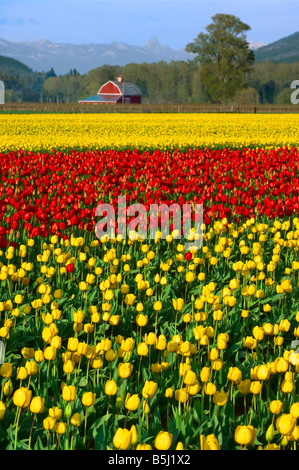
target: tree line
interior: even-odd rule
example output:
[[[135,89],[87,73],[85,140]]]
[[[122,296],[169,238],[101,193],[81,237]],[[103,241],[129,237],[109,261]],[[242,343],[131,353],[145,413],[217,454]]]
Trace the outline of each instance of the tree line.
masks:
[[[6,102],[51,102],[68,103],[75,102],[93,95],[99,91],[100,86],[109,80],[115,80],[120,73],[126,81],[131,81],[141,88],[143,103],[219,103],[224,102],[219,98],[215,99],[208,94],[200,77],[200,65],[184,62],[172,62],[168,63],[161,61],[153,64],[136,64],[132,63],[122,67],[105,65],[92,70],[85,75],[71,73],[58,76],[54,75],[48,76],[44,73],[38,73],[7,75],[0,73],[0,80],[4,81],[6,89]],[[291,82],[299,78],[299,63],[285,63],[275,64],[271,62],[258,62],[247,75],[244,86],[236,92],[229,101],[240,104],[290,104],[290,98],[292,91],[290,87]]]

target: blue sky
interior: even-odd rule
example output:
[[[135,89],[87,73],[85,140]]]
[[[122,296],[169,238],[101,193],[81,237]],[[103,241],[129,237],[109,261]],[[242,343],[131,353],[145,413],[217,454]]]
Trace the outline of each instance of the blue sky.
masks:
[[[0,0],[0,38],[12,41],[34,41],[47,38],[50,42],[81,44],[92,43],[97,44],[117,41],[129,44],[142,46],[150,39],[154,37],[158,39],[160,43],[176,49],[184,48],[186,44],[194,39],[211,21],[211,17],[217,13],[226,13],[236,15],[244,22],[251,26],[251,30],[247,34],[248,41],[254,43],[269,43],[291,34],[299,30],[298,21],[298,0],[153,0],[105,0]]]

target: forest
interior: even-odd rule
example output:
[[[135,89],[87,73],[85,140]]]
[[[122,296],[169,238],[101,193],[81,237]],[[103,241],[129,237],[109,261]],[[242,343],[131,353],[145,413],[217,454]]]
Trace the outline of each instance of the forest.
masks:
[[[76,69],[70,70],[68,74],[57,76],[53,68],[47,72],[34,72],[26,67],[18,67],[7,69],[0,67],[0,79],[4,81],[6,90],[6,102],[48,102],[71,103],[96,94],[102,85],[109,80],[115,80],[120,73],[126,81],[130,81],[138,85],[142,92],[142,103],[214,103],[213,99],[208,93],[201,79],[199,64],[193,62],[173,61],[169,63],[162,61],[156,63],[147,63],[139,64],[131,63],[124,66],[114,66],[106,65],[92,69],[86,74],[82,75]],[[238,90],[230,101],[239,105],[264,104],[289,104],[292,91],[290,87],[291,82],[299,78],[299,62],[293,63],[282,63],[276,64],[268,60],[267,62],[256,62],[244,78],[244,87]]]

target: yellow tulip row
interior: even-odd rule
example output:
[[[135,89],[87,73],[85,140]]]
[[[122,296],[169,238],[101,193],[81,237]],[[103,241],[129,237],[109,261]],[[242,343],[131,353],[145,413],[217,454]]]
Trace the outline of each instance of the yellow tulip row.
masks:
[[[38,151],[56,149],[71,149],[134,148],[149,149],[156,148],[162,150],[179,148],[214,147],[249,147],[278,148],[282,146],[294,146],[298,145],[299,118],[298,114],[279,115],[213,114],[124,114],[120,116],[116,114],[36,114],[32,115],[0,115],[0,152],[7,152],[21,149]]]

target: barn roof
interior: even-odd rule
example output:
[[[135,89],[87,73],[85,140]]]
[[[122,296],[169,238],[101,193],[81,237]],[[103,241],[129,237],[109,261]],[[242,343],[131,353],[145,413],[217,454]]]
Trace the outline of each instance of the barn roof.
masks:
[[[117,86],[120,90],[121,94],[123,94],[123,88],[124,90],[124,95],[127,96],[139,96],[143,95],[139,87],[133,83],[128,81],[120,82],[119,82],[115,80],[111,80],[106,83],[110,82]],[[98,93],[100,93],[102,87],[107,84],[105,83],[100,89]]]
[[[80,100],[80,102],[116,102],[119,98],[119,96],[115,95],[108,95],[102,96],[98,94],[97,94],[90,97]]]

